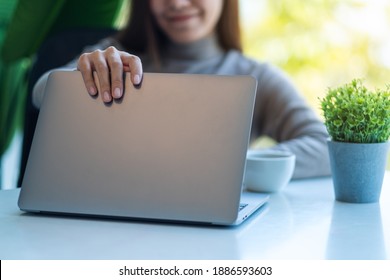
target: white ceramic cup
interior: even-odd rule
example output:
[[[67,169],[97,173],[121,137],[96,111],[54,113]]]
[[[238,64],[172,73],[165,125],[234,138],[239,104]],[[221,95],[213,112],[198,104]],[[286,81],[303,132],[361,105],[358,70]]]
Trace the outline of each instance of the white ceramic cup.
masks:
[[[245,174],[244,179],[244,184],[247,190],[258,192],[265,192],[270,193],[279,191],[287,185],[291,178],[295,167],[295,156],[293,153],[281,151],[259,150],[249,150],[247,153]]]

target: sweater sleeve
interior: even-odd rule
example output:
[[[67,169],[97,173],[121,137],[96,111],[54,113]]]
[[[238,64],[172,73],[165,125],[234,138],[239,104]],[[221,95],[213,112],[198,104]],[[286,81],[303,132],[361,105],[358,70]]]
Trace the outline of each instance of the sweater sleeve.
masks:
[[[330,168],[327,147],[327,142],[328,134],[324,125],[316,115],[314,111],[308,106],[285,74],[275,67],[265,64],[258,78],[258,90],[252,129],[252,140],[263,135],[269,136],[279,143],[270,149],[289,151],[296,155],[296,165],[293,178],[303,178],[330,175]]]

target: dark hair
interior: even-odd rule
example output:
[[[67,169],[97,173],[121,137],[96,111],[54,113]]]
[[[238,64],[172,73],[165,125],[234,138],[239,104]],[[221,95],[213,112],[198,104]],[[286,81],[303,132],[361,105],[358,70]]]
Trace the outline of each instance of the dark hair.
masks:
[[[141,0],[133,0],[130,6],[129,19],[127,24],[123,29],[119,31],[116,37],[119,42],[128,50],[137,54],[148,52],[155,62],[159,62],[159,46],[163,45],[168,39],[158,26],[155,21],[150,8],[149,1]],[[242,51],[239,21],[238,0],[224,0],[223,9],[219,20],[216,27],[217,36],[220,45],[225,51],[233,49],[240,51]]]

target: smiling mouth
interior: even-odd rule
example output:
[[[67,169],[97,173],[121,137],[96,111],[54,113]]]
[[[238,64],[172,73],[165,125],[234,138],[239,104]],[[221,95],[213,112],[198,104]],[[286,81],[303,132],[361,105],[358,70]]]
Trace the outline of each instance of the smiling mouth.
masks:
[[[185,22],[189,20],[197,17],[199,15],[197,14],[179,14],[177,15],[170,15],[166,17],[167,20],[173,23],[178,23]]]
[[[192,15],[179,15],[177,16],[169,17],[169,20],[175,22],[180,22],[188,20],[196,16]]]

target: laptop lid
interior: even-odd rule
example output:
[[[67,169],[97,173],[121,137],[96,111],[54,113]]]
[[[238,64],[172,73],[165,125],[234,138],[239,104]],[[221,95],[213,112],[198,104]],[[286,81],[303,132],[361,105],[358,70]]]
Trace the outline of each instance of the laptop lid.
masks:
[[[29,211],[90,215],[222,224],[235,223],[239,206],[246,155],[250,132],[257,82],[251,76],[230,76],[144,73],[142,87],[135,88],[126,74],[124,98],[107,105],[99,98],[92,98],[86,91],[81,74],[77,71],[67,72],[57,71],[50,74],[26,169],[18,205],[22,210]]]

